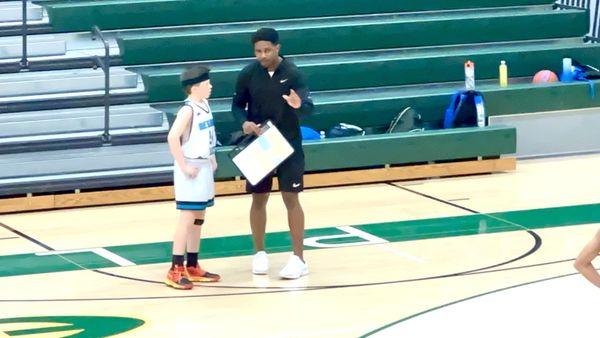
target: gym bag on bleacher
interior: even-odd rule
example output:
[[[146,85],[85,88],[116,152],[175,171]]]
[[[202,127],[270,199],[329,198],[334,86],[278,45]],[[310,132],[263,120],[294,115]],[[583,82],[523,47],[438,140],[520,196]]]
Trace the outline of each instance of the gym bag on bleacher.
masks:
[[[471,90],[467,91],[463,90],[464,91],[458,91],[452,95],[449,105],[445,112],[444,117],[443,128],[449,128],[478,126],[484,126],[486,123],[483,95],[478,91]]]

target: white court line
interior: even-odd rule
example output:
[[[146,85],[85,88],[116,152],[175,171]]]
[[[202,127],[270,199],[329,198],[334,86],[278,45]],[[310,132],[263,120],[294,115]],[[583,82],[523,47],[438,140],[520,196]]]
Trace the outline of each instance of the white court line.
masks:
[[[41,256],[56,255],[61,256],[65,254],[77,253],[90,252],[94,253],[120,266],[132,266],[136,265],[136,264],[104,248],[91,248],[89,249],[66,250],[58,251],[50,251],[46,252],[36,253],[37,256]],[[75,264],[81,267],[81,265]],[[72,262],[71,260],[68,261]]]
[[[383,250],[394,254],[401,257],[421,264],[426,263],[426,261],[415,256],[404,252],[388,245],[390,242],[381,238],[375,236],[350,226],[341,226],[336,228],[354,235],[368,240],[370,241],[364,244],[387,244],[385,245],[379,245],[378,247]]]
[[[377,246],[383,251],[387,251],[388,252],[406,259],[409,260],[416,262],[420,264],[424,264],[428,262],[427,261],[416,256],[412,255],[388,245],[381,245]]]

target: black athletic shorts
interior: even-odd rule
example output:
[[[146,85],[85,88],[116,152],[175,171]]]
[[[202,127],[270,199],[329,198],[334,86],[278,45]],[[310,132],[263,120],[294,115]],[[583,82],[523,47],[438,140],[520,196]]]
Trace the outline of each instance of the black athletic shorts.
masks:
[[[286,192],[299,192],[303,191],[303,177],[305,165],[301,138],[299,137],[289,141],[294,149],[294,153],[283,162],[280,165],[274,172],[267,176],[261,181],[257,185],[253,186],[248,182],[246,184],[246,191],[253,193],[266,193],[272,190],[272,181],[273,176],[277,176],[279,184],[279,190]]]

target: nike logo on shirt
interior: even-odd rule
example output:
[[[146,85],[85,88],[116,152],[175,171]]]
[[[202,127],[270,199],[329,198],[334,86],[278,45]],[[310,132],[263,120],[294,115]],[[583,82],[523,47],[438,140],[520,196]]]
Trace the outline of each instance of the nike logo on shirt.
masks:
[[[288,81],[288,79],[284,79],[279,81],[281,82],[279,83],[284,83]]]

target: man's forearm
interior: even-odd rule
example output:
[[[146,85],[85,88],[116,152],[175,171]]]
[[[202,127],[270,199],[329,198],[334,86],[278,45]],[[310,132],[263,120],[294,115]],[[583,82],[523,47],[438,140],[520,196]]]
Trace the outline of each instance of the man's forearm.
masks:
[[[296,109],[299,116],[306,116],[312,114],[314,110],[314,104],[310,95],[308,88],[303,88],[298,90],[298,95],[300,96],[301,100],[301,106],[297,109]]]
[[[234,104],[233,106],[232,104],[232,113],[235,120],[240,123],[247,121],[248,117],[248,115],[246,109]]]
[[[246,85],[246,81],[243,77],[239,77],[236,85],[236,89],[233,97],[232,102],[231,110],[234,118],[237,122],[242,123],[247,120],[248,114],[246,108],[248,104],[248,97]]]
[[[314,110],[314,103],[313,105],[312,101],[303,101],[301,105],[297,110],[299,115],[302,116],[306,116],[312,114],[312,113]]]

